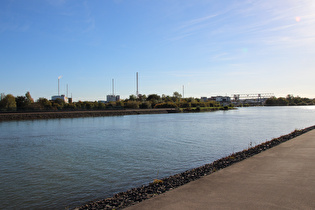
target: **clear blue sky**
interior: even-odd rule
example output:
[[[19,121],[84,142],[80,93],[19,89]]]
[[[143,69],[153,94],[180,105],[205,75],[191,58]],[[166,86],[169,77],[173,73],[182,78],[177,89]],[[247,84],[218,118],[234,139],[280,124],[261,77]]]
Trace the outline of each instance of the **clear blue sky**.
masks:
[[[111,94],[111,80],[115,78],[115,93],[124,98],[136,93],[136,71],[140,76],[139,92],[146,95],[154,93],[172,95],[174,91],[182,92],[182,86],[185,85],[185,97],[196,97],[218,95],[231,95],[235,93],[273,93],[278,97],[292,94],[311,98],[315,98],[315,0],[157,0],[6,0],[0,0],[0,92],[17,96],[30,92],[34,99],[41,97],[50,98],[58,93],[58,77],[62,75],[60,86],[61,93],[66,93],[66,85],[69,84],[69,96],[72,92],[74,100],[105,100],[107,94]]]

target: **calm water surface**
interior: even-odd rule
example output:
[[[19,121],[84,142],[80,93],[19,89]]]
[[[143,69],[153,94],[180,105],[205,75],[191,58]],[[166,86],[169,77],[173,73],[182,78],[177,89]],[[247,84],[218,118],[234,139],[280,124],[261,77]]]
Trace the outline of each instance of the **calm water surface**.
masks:
[[[236,110],[202,113],[146,115],[110,117],[63,119],[8,122],[0,122],[0,204],[2,209],[42,209],[47,208],[62,209],[79,205],[91,200],[111,196],[115,193],[152,182],[156,178],[160,178],[168,176],[212,162],[222,157],[255,145],[295,130],[315,125],[315,105],[305,107],[262,107],[240,108]]]

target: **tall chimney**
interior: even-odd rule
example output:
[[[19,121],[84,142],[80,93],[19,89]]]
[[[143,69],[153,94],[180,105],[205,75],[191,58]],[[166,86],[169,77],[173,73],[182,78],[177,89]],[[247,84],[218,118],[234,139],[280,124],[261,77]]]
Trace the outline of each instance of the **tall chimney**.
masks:
[[[138,71],[136,74],[136,85],[137,89],[136,93],[137,99],[139,97],[139,93],[138,84]]]
[[[63,76],[59,76],[58,79],[58,97],[60,94],[60,80],[62,77]]]
[[[115,95],[114,90],[114,79],[112,79],[112,95],[114,96]]]
[[[60,94],[59,95],[60,92],[60,78],[58,76],[58,97]]]

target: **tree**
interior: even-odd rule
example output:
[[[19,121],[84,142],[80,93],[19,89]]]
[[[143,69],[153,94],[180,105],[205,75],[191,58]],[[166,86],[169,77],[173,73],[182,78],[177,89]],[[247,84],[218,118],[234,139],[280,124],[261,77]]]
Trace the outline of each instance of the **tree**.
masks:
[[[299,96],[295,97],[294,96],[293,100],[295,104],[299,104],[303,101],[302,100]]]
[[[138,99],[140,101],[146,101],[147,97],[146,95],[139,94]]]
[[[286,96],[286,100],[290,103],[293,101],[294,97],[293,95],[289,94]]]
[[[98,103],[96,102],[84,101],[83,103],[85,104],[86,110],[92,110],[96,107],[97,108],[98,107]]]
[[[156,94],[151,94],[147,97],[147,101],[154,101],[152,100],[160,101],[160,96]]]
[[[124,105],[125,104],[121,101],[117,101],[116,100],[115,105],[117,108],[122,108]]]
[[[18,110],[23,110],[27,109],[28,105],[29,105],[28,100],[25,96],[18,96],[15,98],[16,104],[17,111]]]
[[[172,100],[173,102],[177,102],[181,99],[182,95],[181,94],[180,95],[177,91],[173,93]]]
[[[126,103],[125,101],[124,108],[134,109],[138,109],[140,104],[140,102],[134,101],[127,101]]]
[[[138,98],[134,95],[130,95],[129,98],[130,101],[134,101]]]
[[[173,97],[180,99],[182,97],[181,93],[180,95],[177,91],[173,93]]]
[[[6,110],[9,111],[15,111],[16,109],[16,104],[15,97],[13,95],[9,94],[5,96],[0,102],[0,109]]]
[[[154,108],[177,108],[177,105],[175,103],[171,102],[165,102],[167,103],[163,102],[165,103],[160,103],[155,105]]]
[[[277,104],[277,98],[273,96],[273,97],[268,98],[265,103],[266,106],[276,106]]]
[[[58,98],[55,100],[54,100],[52,105],[55,109],[62,110],[64,106],[65,103],[62,99]]]
[[[31,96],[29,90],[25,95],[25,96],[27,99],[29,103],[29,104],[34,103],[34,100]]]
[[[0,95],[0,101],[6,96],[4,95],[6,94],[2,93]]]
[[[152,102],[146,101],[144,102],[142,102],[139,106],[139,108],[144,109],[148,109],[152,108],[151,103]]]
[[[52,104],[48,99],[44,98],[39,98],[37,101],[37,102],[39,105],[41,109],[45,109],[48,110],[52,108]]]
[[[171,97],[169,96],[165,96],[167,95],[163,94],[162,97],[163,102],[172,102],[173,101]]]
[[[278,101],[277,105],[282,106],[287,106],[289,104],[287,100],[285,98],[281,97],[279,99],[278,97],[277,103]]]

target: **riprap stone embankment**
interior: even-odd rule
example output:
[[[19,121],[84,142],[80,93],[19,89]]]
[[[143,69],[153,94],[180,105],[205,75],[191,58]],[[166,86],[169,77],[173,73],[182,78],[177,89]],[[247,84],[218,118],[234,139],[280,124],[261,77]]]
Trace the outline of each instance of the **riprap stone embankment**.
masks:
[[[90,202],[80,207],[75,208],[76,210],[87,209],[121,209],[131,205],[133,205],[142,201],[153,197],[157,195],[173,189],[210,174],[214,172],[232,165],[243,160],[253,156],[278,145],[314,129],[315,129],[315,126],[313,126],[300,130],[296,130],[291,133],[271,140],[251,148],[232,154],[228,156],[215,161],[209,164],[177,174],[149,184],[145,186],[140,187],[116,194],[113,197],[102,200]]]

